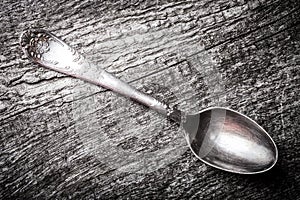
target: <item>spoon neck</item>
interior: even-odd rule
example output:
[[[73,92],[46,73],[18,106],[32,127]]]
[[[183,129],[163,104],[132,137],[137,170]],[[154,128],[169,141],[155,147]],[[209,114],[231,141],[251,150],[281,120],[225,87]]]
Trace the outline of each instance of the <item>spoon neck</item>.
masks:
[[[101,86],[115,92],[127,97],[132,100],[139,103],[144,105],[166,116],[168,115],[169,109],[168,110],[169,106],[160,101],[138,90],[124,81],[118,78],[104,70],[101,70],[101,72],[99,76],[95,76],[95,78],[94,79],[90,79],[86,78],[85,80],[87,80],[93,83]],[[96,66],[90,68],[90,71],[96,71]]]
[[[182,118],[183,113],[179,110],[178,111],[177,106],[171,107],[168,106],[167,111],[167,117],[170,121],[174,122],[179,125],[180,125]]]

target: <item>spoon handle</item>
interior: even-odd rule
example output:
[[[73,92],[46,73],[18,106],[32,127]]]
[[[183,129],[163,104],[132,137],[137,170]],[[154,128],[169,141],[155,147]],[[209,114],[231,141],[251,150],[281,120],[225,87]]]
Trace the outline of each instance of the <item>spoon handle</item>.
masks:
[[[51,33],[44,30],[30,30],[25,32],[21,35],[20,42],[22,47],[26,55],[34,62],[51,69],[86,81],[103,87],[125,96],[131,99],[149,107],[164,115],[168,115],[168,106],[152,97],[137,90],[125,82],[90,62],[75,50],[57,37]]]
[[[99,67],[92,64],[90,64],[90,68],[86,72],[86,73],[80,75],[80,78],[78,75],[77,77],[101,86],[108,89],[127,97],[134,101],[138,102],[164,115],[167,115],[168,111],[168,107],[167,105],[148,95],[139,91],[124,81],[109,73],[103,69],[101,70],[100,75],[98,72],[97,78],[93,76],[93,72],[97,72],[99,70],[94,70],[94,68]]]

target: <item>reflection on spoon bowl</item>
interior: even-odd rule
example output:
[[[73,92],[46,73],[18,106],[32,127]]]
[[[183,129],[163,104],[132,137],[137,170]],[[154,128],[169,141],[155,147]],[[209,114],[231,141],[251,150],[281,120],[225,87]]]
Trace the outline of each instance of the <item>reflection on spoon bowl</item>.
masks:
[[[196,156],[204,162],[217,168],[232,172],[246,174],[250,174],[263,172],[273,167],[278,159],[278,152],[275,144],[266,131],[254,121],[244,115],[230,109],[217,107],[213,107],[202,111],[200,113],[193,115],[187,115],[185,121],[181,124],[186,133],[186,137],[191,149]]]

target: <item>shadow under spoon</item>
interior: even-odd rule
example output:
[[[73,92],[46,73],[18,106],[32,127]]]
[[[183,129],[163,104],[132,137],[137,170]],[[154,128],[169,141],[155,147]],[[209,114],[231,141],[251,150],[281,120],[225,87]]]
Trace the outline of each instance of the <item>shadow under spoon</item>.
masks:
[[[208,108],[196,114],[190,115],[169,106],[159,101],[154,98],[139,91],[98,66],[90,62],[71,47],[54,35],[44,30],[29,30],[22,33],[20,41],[23,50],[30,60],[45,67],[89,82],[103,87],[125,96],[150,108],[160,113],[181,126],[185,133],[185,136],[191,150],[200,160],[207,164],[216,168],[235,173],[244,174],[254,174],[264,172],[272,168],[278,160],[278,150],[273,140],[263,128],[250,118],[236,111],[227,108],[217,107]]]

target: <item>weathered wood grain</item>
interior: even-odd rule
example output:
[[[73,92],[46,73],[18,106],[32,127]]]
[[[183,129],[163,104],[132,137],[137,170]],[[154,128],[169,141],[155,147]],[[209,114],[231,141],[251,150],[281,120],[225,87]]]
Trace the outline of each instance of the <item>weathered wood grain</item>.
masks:
[[[299,196],[300,138],[299,94],[300,90],[300,5],[298,1],[261,0],[171,1],[32,1],[23,0],[14,2],[3,0],[0,4],[0,62],[0,199],[193,199],[295,199]],[[32,27],[50,30],[84,54],[91,60],[139,89],[188,112],[218,105],[230,107],[244,113],[260,123],[274,139],[279,148],[279,161],[272,171],[260,175],[246,176],[227,173],[212,168],[198,161],[187,148],[182,131],[154,112],[127,100],[106,90],[45,69],[31,63],[25,58],[17,42],[21,31]]]

